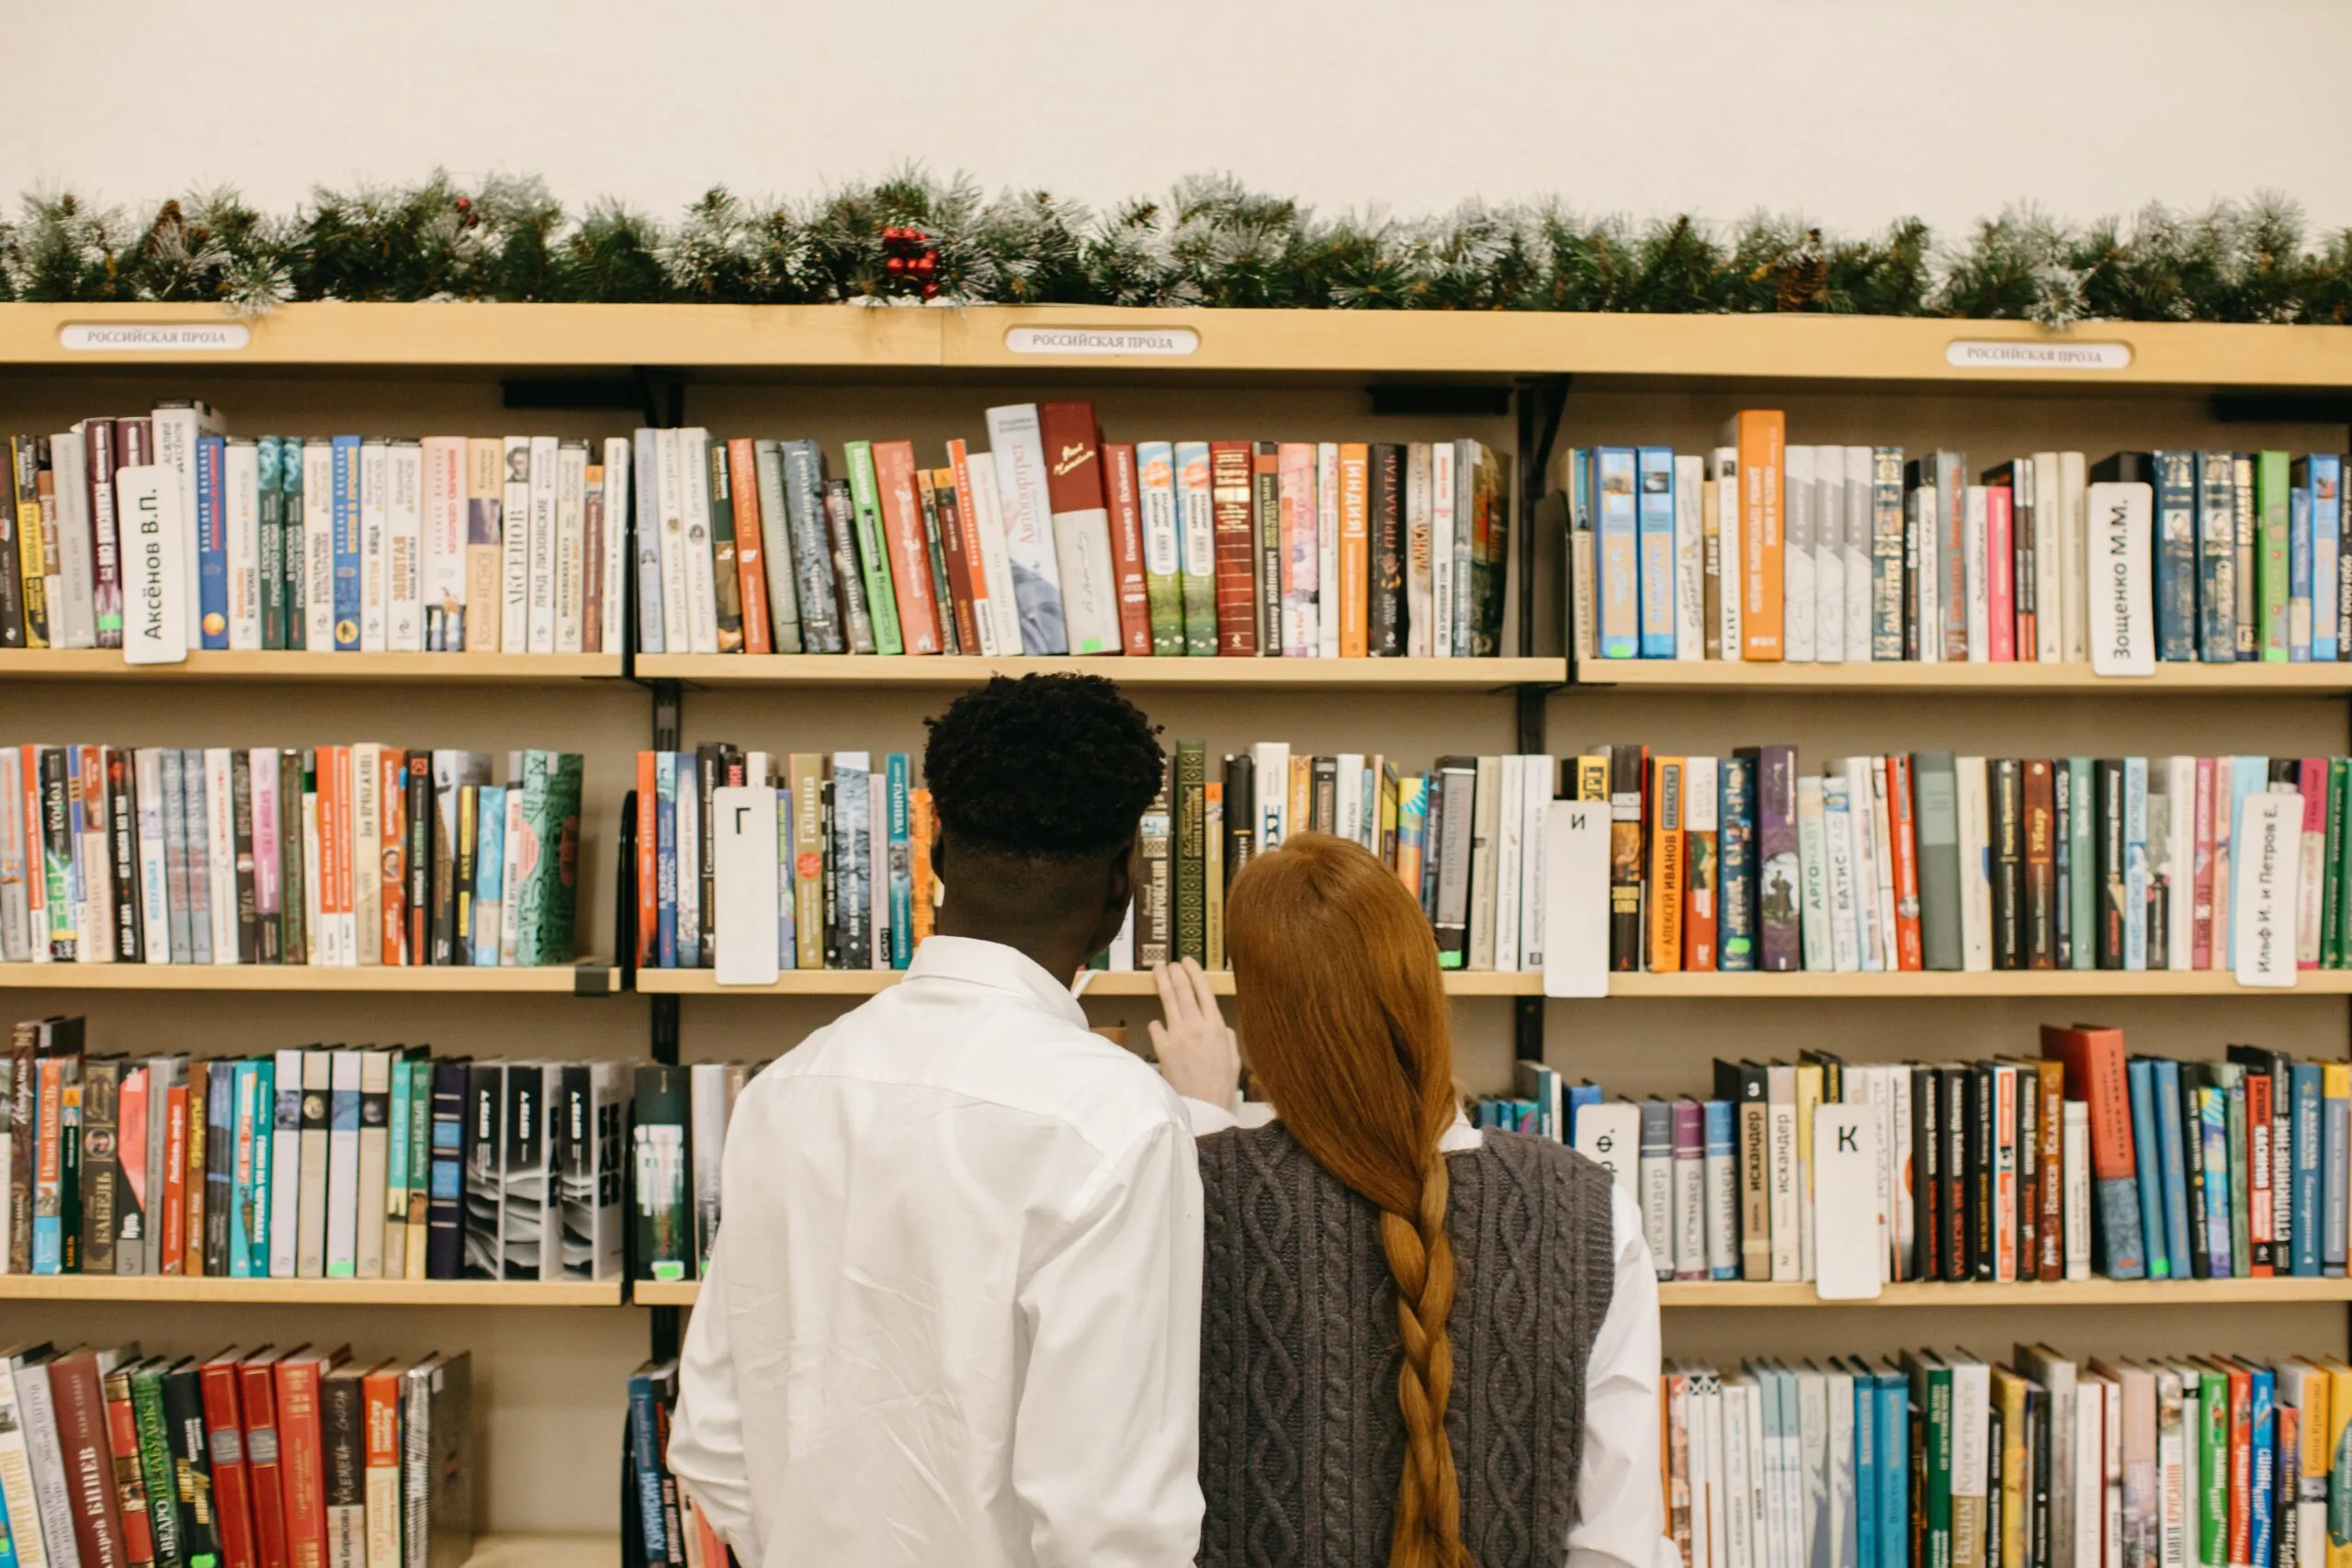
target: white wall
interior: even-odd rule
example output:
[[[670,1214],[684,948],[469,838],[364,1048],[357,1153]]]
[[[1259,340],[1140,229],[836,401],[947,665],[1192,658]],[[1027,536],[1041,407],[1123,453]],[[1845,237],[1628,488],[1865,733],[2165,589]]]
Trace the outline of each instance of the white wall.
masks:
[[[875,0],[824,6],[781,0],[653,5],[627,0],[254,0],[212,7],[75,0],[70,23],[15,28],[0,118],[0,190],[51,181],[129,202],[220,181],[282,209],[316,183],[534,169],[574,209],[599,193],[669,213],[717,181],[749,193],[800,195],[916,157],[998,186],[1039,184],[1096,202],[1160,187],[1182,173],[1222,169],[1328,209],[1377,202],[1413,214],[1464,198],[1560,194],[1583,211],[1738,213],[1763,205],[1851,230],[1912,211],[1949,229],[2022,197],[2070,217],[2278,187],[2324,223],[2352,221],[2338,64],[2352,54],[2352,5],[2323,0],[1200,0],[1150,7],[1123,0]]]

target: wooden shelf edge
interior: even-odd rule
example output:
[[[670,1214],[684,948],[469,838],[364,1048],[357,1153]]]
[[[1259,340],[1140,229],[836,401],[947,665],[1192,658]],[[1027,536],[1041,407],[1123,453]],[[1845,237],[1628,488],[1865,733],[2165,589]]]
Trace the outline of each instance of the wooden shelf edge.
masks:
[[[899,686],[935,688],[976,684],[996,675],[1061,672],[1103,674],[1127,686],[1279,689],[1491,689],[1524,683],[1565,683],[1567,674],[1566,660],[1543,658],[1472,660],[1053,658],[639,655],[634,668],[640,680],[674,679],[715,686]]]
[[[640,1306],[691,1307],[698,1298],[699,1282],[693,1280],[665,1282],[639,1280],[630,1284],[631,1303]]]
[[[245,965],[147,964],[143,964],[0,963],[0,989],[231,991],[236,992],[331,993],[608,995],[619,992],[618,970],[594,964],[531,967]]]
[[[183,664],[130,665],[113,649],[0,649],[0,676],[24,680],[215,682],[483,684],[562,684],[589,680],[618,681],[624,670],[620,654],[566,654],[546,655],[388,653],[322,653],[282,651],[192,652]]]
[[[505,1532],[475,1536],[473,1551],[462,1568],[618,1568],[620,1547],[618,1534]]]
[[[621,1303],[621,1281],[409,1280],[342,1279],[252,1279],[173,1276],[0,1275],[0,1300],[195,1303],[513,1307],[609,1307]]]
[[[720,986],[713,970],[641,969],[637,972],[636,989],[640,994],[712,996],[871,996],[889,987],[901,976],[897,971],[787,971],[770,985]],[[1541,994],[1542,976],[1537,973],[1453,973],[1444,976],[1445,990],[1453,997],[1500,997]],[[1148,972],[1097,972],[1082,994],[1091,998],[1156,996],[1154,978]],[[1234,986],[1231,972],[1216,971],[1208,978],[1218,995],[1233,995]]]
[[[2102,677],[2080,664],[1866,663],[1802,664],[1625,660],[1579,663],[1571,690],[1600,692],[1617,688],[1701,693],[1719,691],[1822,694],[1886,691],[2009,694],[2065,693],[2120,696],[2240,693],[2320,696],[2352,693],[2352,663],[2160,664],[2150,677]]]
[[[1680,1309],[1723,1309],[1778,1307],[1852,1308],[1939,1307],[1970,1310],[2069,1306],[2124,1307],[2214,1304],[2285,1305],[2352,1301],[2352,1280],[2292,1278],[2259,1280],[2124,1281],[2100,1280],[2008,1285],[1938,1282],[1908,1282],[1885,1285],[1878,1298],[1858,1301],[1822,1301],[1811,1283],[1660,1282],[1661,1306]]]

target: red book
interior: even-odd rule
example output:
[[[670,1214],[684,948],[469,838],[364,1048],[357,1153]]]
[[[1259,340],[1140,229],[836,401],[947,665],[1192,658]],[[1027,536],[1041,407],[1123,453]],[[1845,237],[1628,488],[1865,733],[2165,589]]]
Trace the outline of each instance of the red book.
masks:
[[[636,963],[639,967],[651,967],[657,954],[659,922],[658,864],[659,861],[657,786],[655,781],[657,753],[647,750],[637,752],[635,806],[637,816],[636,867],[637,922]]]
[[[387,967],[402,964],[407,926],[405,897],[408,880],[405,868],[408,838],[406,783],[409,755],[401,750],[387,747],[379,755],[379,842],[377,849],[383,870],[379,891],[379,963]],[[369,933],[362,933],[361,941],[369,941]]]
[[[279,1448],[288,1568],[326,1568],[326,1531],[322,1389],[324,1375],[347,1351],[321,1355],[303,1348],[290,1354],[276,1368]]]
[[[256,1568],[290,1568],[287,1534],[275,1370],[281,1353],[265,1348],[245,1359],[237,1368]]]
[[[1985,489],[1986,509],[1985,544],[1988,604],[1988,660],[1993,662],[2010,662],[2017,658],[2013,492],[2007,486],[1992,486]]]
[[[728,440],[726,446],[746,654],[767,654],[774,651],[765,585],[765,574],[757,472],[753,441],[746,438]]]
[[[940,530],[943,555],[949,585],[950,604],[960,651],[968,657],[981,654],[978,605],[973,571],[976,547],[967,530],[969,499],[957,486],[957,468],[952,466],[932,470],[929,478]]]
[[[911,442],[874,442],[871,447],[886,545],[904,649],[910,656],[941,652],[940,623],[933,588],[928,547],[920,510]]]
[[[2251,1371],[2245,1363],[2226,1356],[2215,1356],[2209,1359],[2226,1374],[2228,1388],[2228,1493],[2227,1519],[2229,1563],[2242,1563],[2250,1561],[2252,1484],[2252,1427],[2250,1408]]]
[[[2319,968],[2327,876],[2326,855],[2326,823],[2329,762],[2324,757],[2305,757],[2299,761],[2299,787],[2303,802],[2299,876],[2298,968]]]
[[[164,1177],[161,1213],[151,1221],[161,1225],[164,1273],[184,1273],[184,1252],[186,1244],[188,1085],[181,1084],[169,1088],[164,1094],[165,1139]]]
[[[124,1547],[123,1519],[114,1483],[115,1473],[102,1377],[95,1354],[81,1352],[62,1358],[51,1365],[50,1378],[59,1444],[80,1562],[84,1568],[130,1568]]]
[[[2250,1261],[2249,1277],[2265,1278],[2274,1275],[2276,1197],[2273,1187],[2274,1143],[2273,1078],[2267,1070],[2247,1070],[2244,1077],[2246,1110]]]
[[[1153,653],[1134,445],[1108,444],[1102,447],[1108,496],[1112,554],[1118,592],[1118,609],[1123,651],[1128,657],[1146,657]]]
[[[247,1457],[244,1445],[239,1386],[241,1352],[231,1348],[204,1363],[200,1369],[200,1386],[212,1479],[212,1504],[222,1555],[222,1568],[257,1568]]]
[[[103,1383],[113,1481],[121,1512],[125,1551],[133,1568],[153,1563],[155,1556],[154,1539],[130,1388],[129,1368],[137,1362],[134,1356],[106,1375]]]
[[[1923,955],[1912,761],[1910,755],[1897,753],[1884,759],[1888,780],[1889,835],[1894,907],[1895,969],[1916,973],[1923,969]]]
[[[2079,1026],[2067,1029],[2045,1024],[2041,1029],[2041,1056],[2064,1063],[2065,1098],[2086,1103],[2091,1141],[2094,1235],[2119,1235],[2137,1216],[2137,1171],[2123,1033],[2118,1029]],[[2127,1218],[2122,1210],[2128,1203],[2136,1211]]]
[[[1226,441],[1210,443],[1217,651],[1220,656],[1254,657],[1259,656],[1256,592],[1258,571],[1252,499],[1253,462],[1249,442]]]

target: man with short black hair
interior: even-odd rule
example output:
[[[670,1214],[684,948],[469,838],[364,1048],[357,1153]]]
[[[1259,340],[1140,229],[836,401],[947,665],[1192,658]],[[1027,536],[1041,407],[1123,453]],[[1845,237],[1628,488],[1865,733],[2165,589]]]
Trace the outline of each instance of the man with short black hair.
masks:
[[[737,1103],[725,1151],[722,1229],[686,1339],[670,1466],[748,1568],[949,1563],[982,1568],[1173,1568],[1194,1560],[1202,1510],[1196,1467],[1202,1217],[1193,1134],[1183,1103],[1147,1064],[1089,1031],[1069,983],[1125,919],[1138,819],[1160,787],[1166,761],[1154,728],[1101,676],[997,678],[932,721],[923,770],[941,827],[933,859],[944,890],[934,935],[917,951],[904,982],[817,1032],[755,1077]]]

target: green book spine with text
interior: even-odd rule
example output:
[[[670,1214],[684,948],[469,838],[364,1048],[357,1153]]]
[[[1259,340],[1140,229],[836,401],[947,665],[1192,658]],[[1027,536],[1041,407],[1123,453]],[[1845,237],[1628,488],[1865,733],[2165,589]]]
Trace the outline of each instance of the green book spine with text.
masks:
[[[2290,461],[2285,451],[2263,451],[2256,454],[2257,611],[2260,660],[2283,663],[2290,659],[2289,611],[2290,586],[2289,547],[2290,527]]]
[[[879,511],[878,490],[870,441],[852,441],[845,445],[845,458],[854,510],[855,540],[877,655],[891,656],[904,652],[896,608],[893,581]]]
[[[1204,741],[1179,741],[1176,759],[1176,848],[1173,960],[1190,957],[1206,965],[1206,946],[1205,820],[1204,801],[1205,764]]]

